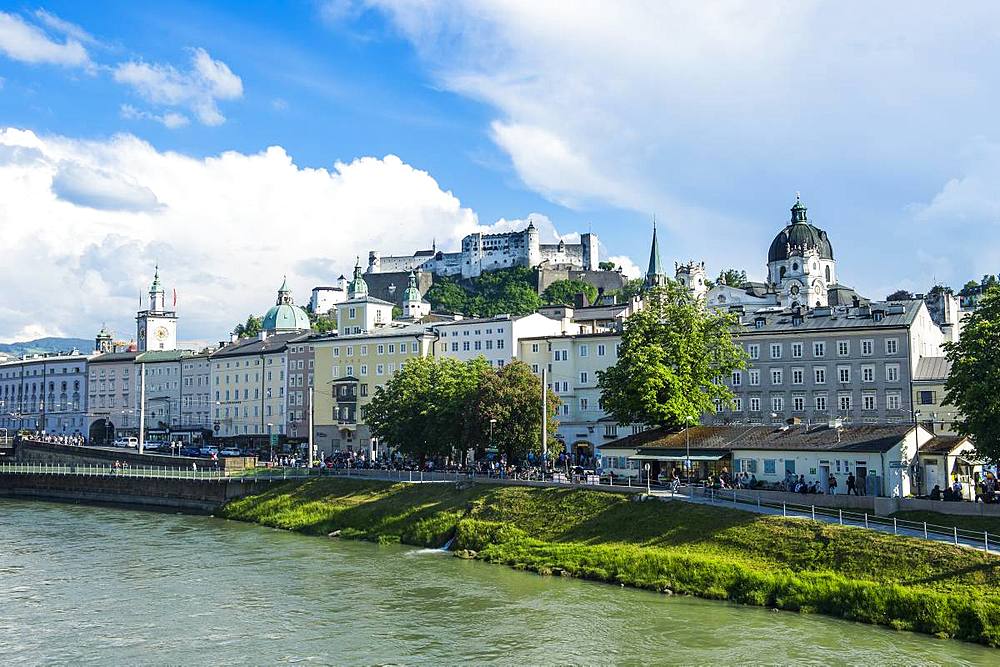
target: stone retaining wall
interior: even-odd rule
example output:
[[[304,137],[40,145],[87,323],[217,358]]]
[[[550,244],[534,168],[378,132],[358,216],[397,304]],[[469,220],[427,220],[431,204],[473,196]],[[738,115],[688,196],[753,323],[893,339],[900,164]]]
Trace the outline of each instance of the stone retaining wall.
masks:
[[[241,470],[254,467],[256,463],[256,457],[223,457],[216,462],[205,458],[187,457],[148,453],[139,454],[136,450],[121,448],[112,449],[76,446],[26,440],[22,439],[16,446],[15,461],[21,463],[64,464],[111,465],[116,461],[125,461],[132,467],[155,467],[192,470],[194,466],[201,470],[221,469],[226,470]]]

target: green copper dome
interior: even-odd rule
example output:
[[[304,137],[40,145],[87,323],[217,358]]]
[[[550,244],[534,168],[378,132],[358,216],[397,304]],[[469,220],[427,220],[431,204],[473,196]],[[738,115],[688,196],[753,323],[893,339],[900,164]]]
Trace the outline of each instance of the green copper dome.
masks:
[[[285,278],[278,292],[277,304],[269,309],[262,320],[262,328],[265,332],[274,333],[303,330],[309,330],[311,326],[308,316],[302,308],[294,305],[290,291],[287,286],[287,282]]]
[[[792,215],[790,223],[775,237],[769,249],[768,256],[768,262],[787,260],[789,247],[799,247],[807,249],[815,249],[821,259],[830,260],[834,259],[832,245],[826,232],[811,224],[808,220],[806,213],[807,209],[796,195],[796,201],[791,210]]]
[[[409,275],[409,283],[403,295],[403,302],[420,302],[422,298],[419,289],[417,288],[415,275],[412,270]]]
[[[362,299],[368,297],[368,286],[362,276],[359,257],[356,261],[353,278],[348,285],[348,298],[353,299]]]

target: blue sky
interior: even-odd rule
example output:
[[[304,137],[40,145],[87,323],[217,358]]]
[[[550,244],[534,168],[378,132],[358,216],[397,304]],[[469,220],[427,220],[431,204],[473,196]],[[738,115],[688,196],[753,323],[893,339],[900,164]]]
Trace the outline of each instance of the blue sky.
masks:
[[[876,299],[899,287],[923,292],[936,279],[956,286],[999,267],[1000,138],[996,124],[999,10],[991,3],[962,3],[961,12],[926,3],[795,2],[645,3],[318,1],[281,3],[0,2],[0,150],[0,230],[15,261],[0,269],[0,278],[26,299],[0,307],[0,340],[39,334],[88,335],[105,321],[128,339],[132,310],[156,260],[180,293],[181,339],[219,340],[236,320],[267,308],[284,273],[303,303],[311,286],[332,280],[375,246],[384,253],[405,253],[436,238],[445,247],[478,226],[544,215],[561,235],[593,228],[608,254],[645,266],[651,215],[660,220],[663,261],[706,260],[711,274],[733,265],[761,278],[767,245],[786,220],[796,191],[801,191],[813,221],[831,234],[843,282]],[[29,269],[41,264],[51,268],[43,278]]]

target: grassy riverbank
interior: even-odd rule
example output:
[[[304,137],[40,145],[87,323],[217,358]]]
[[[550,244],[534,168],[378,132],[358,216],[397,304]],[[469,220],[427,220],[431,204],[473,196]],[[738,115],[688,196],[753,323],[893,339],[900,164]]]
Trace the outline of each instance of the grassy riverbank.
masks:
[[[478,559],[547,574],[559,574],[749,604],[817,613],[998,646],[1000,641],[1000,559],[972,550],[799,519],[787,519],[679,502],[633,502],[627,495],[591,490],[440,484],[412,485],[360,480],[324,479],[280,484],[267,493],[236,501],[224,508],[223,516],[322,536],[339,530],[342,537],[406,543],[421,546],[440,546],[454,534],[457,549],[475,551]]]

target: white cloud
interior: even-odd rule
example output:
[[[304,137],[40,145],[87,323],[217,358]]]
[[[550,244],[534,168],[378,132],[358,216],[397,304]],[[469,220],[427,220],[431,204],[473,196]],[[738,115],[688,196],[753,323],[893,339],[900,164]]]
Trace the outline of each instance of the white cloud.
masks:
[[[192,49],[191,68],[184,73],[171,65],[151,64],[140,61],[133,61],[117,65],[114,70],[115,81],[132,87],[139,95],[152,104],[168,107],[189,109],[202,124],[213,126],[222,124],[225,119],[218,107],[217,101],[239,99],[243,94],[242,79],[233,73],[224,62],[212,58],[203,48]],[[174,121],[179,121],[180,115],[175,113],[172,117]]]
[[[607,260],[613,262],[622,272],[627,278],[631,279],[641,277],[646,273],[628,256],[619,255],[608,257]]]
[[[364,157],[326,169],[301,167],[279,146],[253,154],[229,152],[201,159],[159,150],[133,136],[121,135],[102,141],[85,141],[9,128],[0,131],[0,226],[6,259],[0,266],[0,280],[10,296],[0,308],[0,337],[12,337],[28,324],[40,323],[51,330],[88,337],[106,320],[123,338],[131,337],[138,295],[148,289],[153,264],[158,260],[167,289],[177,288],[181,339],[219,340],[238,320],[272,306],[282,275],[286,273],[298,304],[306,302],[313,285],[326,284],[353,267],[355,256],[366,256],[369,249],[407,253],[436,237],[442,249],[456,248],[459,239],[477,227],[476,215],[426,173],[392,156]],[[46,304],[43,317],[36,304]]]
[[[60,329],[49,328],[45,323],[31,323],[22,327],[10,336],[0,337],[0,343],[10,343],[30,341],[48,337],[61,337],[66,336]]]
[[[120,108],[120,116],[125,119],[132,120],[151,120],[162,124],[169,129],[176,129],[182,127],[187,126],[190,122],[187,116],[176,112],[167,112],[163,114],[157,114],[142,110],[128,104],[123,104]]]
[[[35,17],[42,23],[50,29],[54,31],[65,35],[70,38],[74,39],[83,44],[100,45],[100,42],[78,25],[60,18],[54,14],[43,9],[39,9],[34,12]]]
[[[53,39],[38,26],[30,24],[20,17],[11,13],[0,12],[0,51],[12,59],[33,64],[52,64],[70,67],[79,67],[90,68],[92,64],[87,51],[77,38],[67,33],[65,41],[61,43]]]

